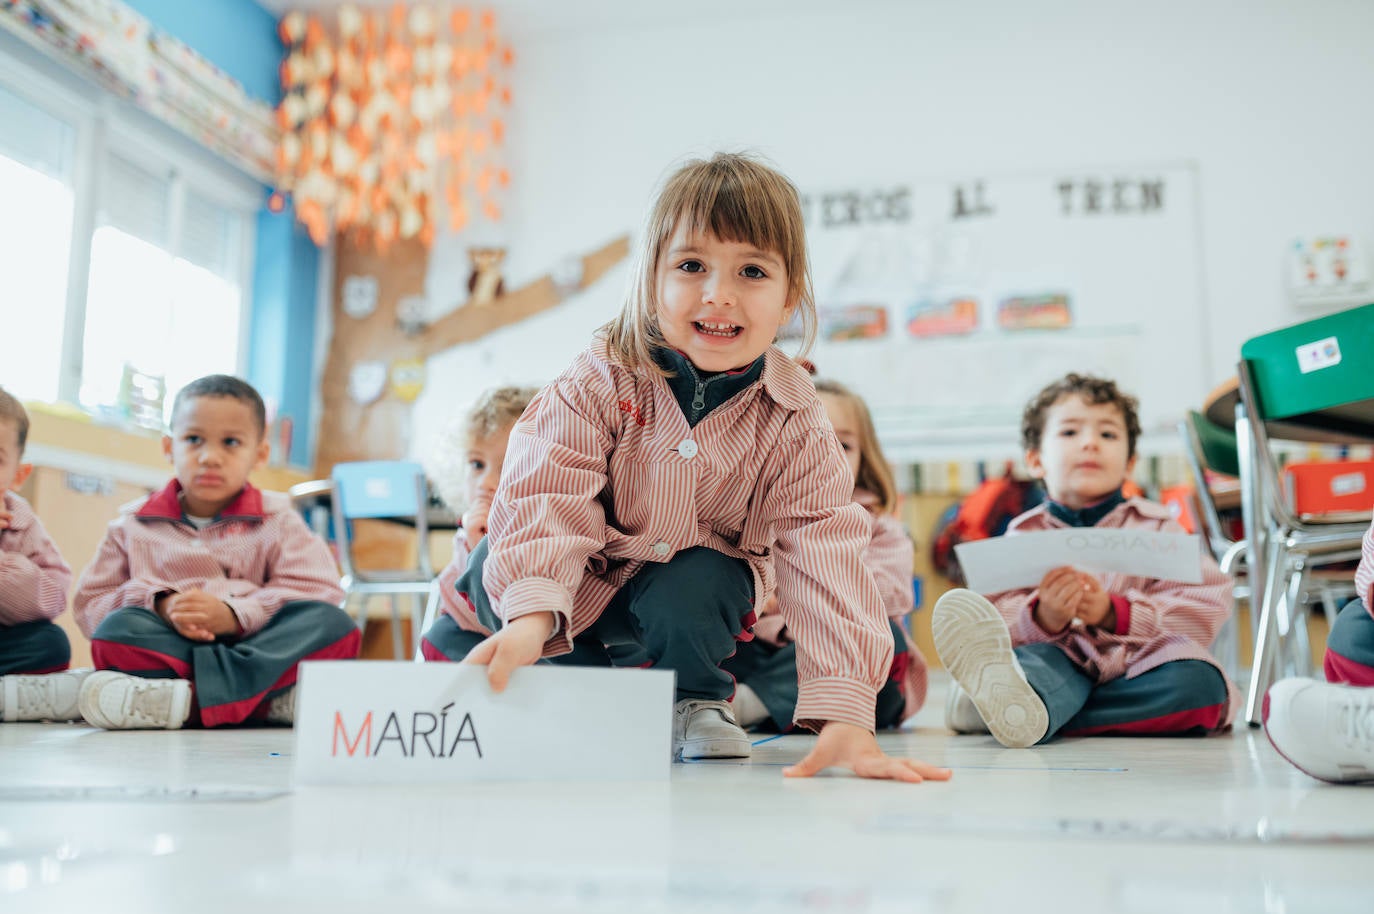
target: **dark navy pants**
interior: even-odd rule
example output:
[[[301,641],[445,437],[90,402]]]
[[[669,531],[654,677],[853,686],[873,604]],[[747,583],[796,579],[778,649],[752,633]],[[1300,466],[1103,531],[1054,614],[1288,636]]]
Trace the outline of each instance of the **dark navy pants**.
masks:
[[[747,685],[755,692],[769,712],[769,723],[779,731],[786,731],[793,725],[799,690],[795,643],[776,646],[757,640],[739,646],[739,651],[722,665],[741,683]],[[893,678],[889,679],[878,693],[875,711],[875,727],[880,730],[901,725],[905,702],[901,681],[905,665],[901,658],[907,652],[907,643],[902,631],[895,622],[889,620],[894,640]]]
[[[1132,678],[1122,677],[1100,684],[1079,669],[1061,649],[1047,642],[1017,646],[1014,651],[1032,688],[1045,703],[1049,713],[1049,727],[1039,743],[1045,743],[1058,734],[1069,736],[1104,735],[1202,735],[1215,730],[1224,723],[1228,692],[1224,676],[1215,666],[1200,660],[1175,660]]]
[[[124,607],[107,616],[93,633],[92,652],[95,666],[148,678],[180,678],[192,681],[194,700],[189,724],[209,727],[236,724],[265,717],[268,700],[296,683],[298,664],[304,660],[356,659],[361,647],[361,634],[351,618],[336,605],[317,601],[295,601],[283,605],[260,631],[242,638],[222,638],[210,643],[186,639],[156,613],[141,607]]]
[[[1361,600],[1354,600],[1346,605],[1338,615],[1328,636],[1324,661],[1324,667],[1327,680],[1331,682],[1362,686],[1374,686],[1374,619]]]
[[[735,651],[738,639],[752,637],[748,632],[754,621],[752,573],[747,563],[702,546],[681,551],[666,563],[648,563],[619,590],[595,622],[575,639],[573,654],[552,658],[552,662],[588,666],[647,667],[675,670],[677,699],[731,699],[735,680],[721,665]],[[484,538],[472,552],[467,568],[454,587],[474,608],[481,623],[495,632],[502,626],[482,583],[483,568],[489,551]],[[460,660],[483,636],[461,630],[446,614],[425,633],[423,649],[427,659]]]
[[[0,626],[0,675],[19,674],[43,674],[66,670],[70,663],[70,644],[65,631],[49,620],[39,620],[11,626]]]

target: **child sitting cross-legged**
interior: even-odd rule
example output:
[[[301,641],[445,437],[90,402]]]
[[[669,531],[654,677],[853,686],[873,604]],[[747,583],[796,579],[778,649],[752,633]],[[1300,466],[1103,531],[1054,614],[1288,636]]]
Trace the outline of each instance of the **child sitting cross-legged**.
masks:
[[[1202,583],[1190,584],[1121,573],[1093,574],[1067,565],[1049,570],[1036,587],[983,596],[959,588],[939,599],[931,618],[937,653],[954,679],[946,709],[946,724],[957,732],[989,732],[1007,747],[1027,747],[1062,735],[1167,735],[1212,733],[1228,726],[1238,705],[1235,689],[1207,648],[1231,612],[1231,582],[1204,551]],[[1122,528],[1182,532],[1165,507],[1142,498],[1124,498],[1122,488],[1134,468],[1140,428],[1135,399],[1120,392],[1111,380],[1071,374],[1041,390],[1024,411],[1022,433],[1028,467],[1045,485],[1048,501],[1012,520],[1007,535],[1070,527]]]
[[[361,633],[339,606],[343,595],[336,566],[325,543],[310,530],[285,494],[260,491],[247,481],[250,472],[267,462],[264,401],[249,384],[233,376],[211,375],[189,383],[176,396],[163,449],[176,474],[165,488],[132,505],[110,525],[93,561],[80,578],[73,606],[78,623],[90,638],[97,671],[87,678],[80,691],[80,711],[88,722],[106,729],[176,729],[188,724],[210,727],[251,722],[293,724],[297,666],[302,660],[349,659],[357,657]]]
[[[70,646],[65,632],[52,621],[65,610],[72,574],[28,502],[15,491],[31,473],[33,465],[22,462],[29,429],[29,417],[23,405],[8,392],[0,388],[0,721],[78,720],[77,691],[89,670],[69,670]]]

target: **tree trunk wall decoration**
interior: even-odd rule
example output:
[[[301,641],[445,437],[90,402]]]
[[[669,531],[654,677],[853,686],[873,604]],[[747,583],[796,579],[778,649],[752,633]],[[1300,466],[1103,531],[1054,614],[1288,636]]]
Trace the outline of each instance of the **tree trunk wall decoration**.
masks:
[[[620,237],[580,257],[567,272],[577,281],[556,282],[552,272],[514,290],[498,292],[494,281],[475,281],[472,296],[463,304],[424,327],[406,326],[405,301],[424,294],[430,252],[419,240],[395,242],[383,252],[342,235],[338,237],[332,306],[333,332],[321,385],[322,406],[315,470],[317,477],[327,477],[335,463],[357,460],[396,459],[406,454],[414,395],[406,395],[406,378],[396,376],[410,366],[421,372],[428,358],[459,344],[466,343],[554,307],[567,296],[591,286],[628,254],[629,236]],[[361,281],[360,295],[376,303],[371,309],[346,301]],[[350,394],[350,383],[370,388],[364,396]],[[357,366],[375,366],[372,377]]]

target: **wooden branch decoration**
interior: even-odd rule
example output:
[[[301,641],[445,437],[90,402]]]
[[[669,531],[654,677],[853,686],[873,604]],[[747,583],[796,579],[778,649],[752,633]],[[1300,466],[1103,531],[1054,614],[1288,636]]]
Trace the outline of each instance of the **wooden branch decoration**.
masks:
[[[581,257],[581,277],[575,289],[560,291],[551,275],[546,275],[518,289],[493,299],[489,305],[481,307],[466,303],[435,321],[427,330],[422,341],[427,357],[459,344],[476,340],[504,326],[524,320],[555,305],[568,295],[591,286],[628,254],[629,236],[621,236],[597,250]]]

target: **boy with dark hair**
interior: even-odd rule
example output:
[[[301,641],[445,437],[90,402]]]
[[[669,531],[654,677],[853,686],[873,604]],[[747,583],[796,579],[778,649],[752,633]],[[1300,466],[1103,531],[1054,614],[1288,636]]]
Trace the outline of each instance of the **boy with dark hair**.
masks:
[[[1203,582],[1191,584],[1118,573],[1095,575],[1066,565],[1047,572],[1038,586],[984,597],[967,590],[952,590],[938,601],[931,620],[937,652],[955,680],[946,707],[946,724],[957,732],[989,732],[1005,746],[1019,748],[1047,741],[1057,734],[1203,734],[1228,727],[1237,705],[1235,690],[1207,648],[1231,612],[1231,584],[1209,555],[1203,554]],[[1135,398],[1124,394],[1110,380],[1071,374],[1043,389],[1026,408],[1021,428],[1030,473],[1044,482],[1048,501],[1011,521],[1007,534],[1071,527],[1131,528],[1154,531],[1183,532],[1164,507],[1142,498],[1126,498],[1121,490],[1135,466],[1140,429]]]
[[[79,581],[74,607],[78,623],[91,640],[97,670],[82,685],[79,708],[88,722],[107,729],[176,729],[188,723],[210,727],[254,721],[293,724],[297,667],[302,660],[355,658],[361,634],[338,605],[343,597],[335,564],[325,544],[309,530],[285,494],[259,491],[247,481],[250,473],[266,463],[269,453],[262,399],[250,385],[236,378],[213,374],[188,384],[175,398],[170,432],[161,443],[176,476],[163,490],[129,506],[110,526],[96,556]]]
[[[28,414],[17,398],[0,388],[0,721],[77,720],[77,693],[87,671],[68,671],[70,648],[66,634],[52,621],[65,610],[72,574],[27,501],[15,492],[31,473],[33,465],[22,462],[29,426]]]

